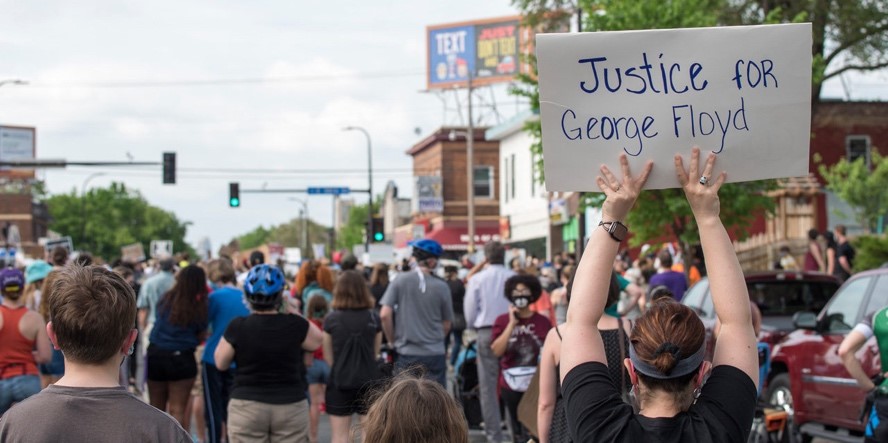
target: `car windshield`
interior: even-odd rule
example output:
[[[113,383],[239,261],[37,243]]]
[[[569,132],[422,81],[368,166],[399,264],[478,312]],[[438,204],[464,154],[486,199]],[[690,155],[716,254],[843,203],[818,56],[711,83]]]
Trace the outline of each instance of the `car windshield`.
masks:
[[[756,303],[764,317],[790,316],[799,311],[819,312],[824,307],[838,288],[837,284],[832,282],[788,281],[771,281],[767,282],[757,282],[748,284],[750,299]]]

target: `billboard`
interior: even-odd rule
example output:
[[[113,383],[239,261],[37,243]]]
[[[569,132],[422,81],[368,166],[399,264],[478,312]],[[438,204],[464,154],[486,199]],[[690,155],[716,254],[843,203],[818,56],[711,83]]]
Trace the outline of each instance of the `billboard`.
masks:
[[[31,160],[35,159],[36,132],[34,127],[30,127],[0,126],[0,161]],[[0,169],[0,177],[6,178],[21,179],[34,178],[34,169],[13,169],[4,165]]]
[[[443,212],[443,189],[441,176],[416,176],[416,182],[417,208],[419,213],[430,212]]]
[[[520,25],[520,18],[518,16],[429,26],[427,30],[427,89],[444,88],[466,85],[471,74],[473,86],[509,82],[520,72],[527,72],[527,65],[521,62],[522,54],[528,53],[530,49],[531,37],[526,28]]]

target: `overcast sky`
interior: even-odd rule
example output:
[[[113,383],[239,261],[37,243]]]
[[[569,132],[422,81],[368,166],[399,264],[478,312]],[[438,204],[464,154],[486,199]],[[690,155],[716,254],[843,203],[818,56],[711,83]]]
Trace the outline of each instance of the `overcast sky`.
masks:
[[[41,173],[53,194],[81,188],[91,173],[105,172],[89,181],[89,188],[120,180],[140,191],[150,203],[174,212],[180,219],[191,222],[187,239],[193,244],[208,236],[214,247],[258,226],[277,224],[298,216],[298,205],[283,194],[244,194],[241,209],[230,209],[227,204],[228,182],[239,181],[242,188],[303,188],[309,186],[366,187],[366,173],[255,174],[225,170],[258,169],[354,170],[366,168],[366,141],[361,133],[341,131],[345,125],[363,126],[371,133],[374,150],[374,189],[380,193],[388,180],[396,180],[403,196],[412,194],[410,160],[404,151],[445,122],[442,103],[436,96],[418,92],[425,87],[425,25],[515,15],[508,0],[392,1],[168,1],[0,1],[0,80],[23,79],[31,83],[25,86],[6,85],[0,88],[0,124],[37,127],[37,158],[108,161],[160,161],[162,151],[178,152],[178,185],[162,186],[160,167],[129,169],[70,168]],[[883,76],[848,78],[852,98],[879,98]],[[325,225],[331,222],[331,198],[313,196],[309,201],[312,218]],[[263,82],[194,84],[190,81],[267,79]],[[843,96],[840,82],[831,82],[824,95]],[[211,168],[222,172],[198,172],[192,168]]]

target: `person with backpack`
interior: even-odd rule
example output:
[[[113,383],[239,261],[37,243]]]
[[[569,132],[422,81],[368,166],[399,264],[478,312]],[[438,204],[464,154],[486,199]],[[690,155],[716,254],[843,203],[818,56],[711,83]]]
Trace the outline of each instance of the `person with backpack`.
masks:
[[[433,271],[439,263],[439,259],[444,251],[437,241],[430,239],[422,239],[411,242],[414,269],[398,276],[389,286],[381,301],[380,315],[386,337],[394,345],[397,356],[395,363],[395,371],[415,370],[445,386],[447,369],[446,360],[445,337],[450,333],[453,319],[452,299],[449,287],[445,281],[435,275]]]
[[[358,271],[350,270],[341,274],[334,288],[332,307],[333,311],[328,314],[324,322],[323,346],[325,359],[332,369],[330,380],[326,392],[326,408],[330,419],[333,443],[344,443],[348,441],[352,414],[359,414],[363,423],[367,412],[366,398],[376,382],[382,378],[379,371],[376,357],[379,353],[382,341],[382,330],[380,318],[375,311],[375,302],[362,275]]]
[[[278,268],[263,264],[252,267],[244,283],[244,293],[253,310],[249,316],[235,318],[230,321],[213,355],[218,371],[227,371],[233,362],[238,364],[228,409],[228,442],[274,441],[303,442],[308,440],[309,416],[306,392],[304,353],[314,351],[320,347],[323,336],[318,328],[301,316],[278,312],[282,306],[285,281],[283,273]]]

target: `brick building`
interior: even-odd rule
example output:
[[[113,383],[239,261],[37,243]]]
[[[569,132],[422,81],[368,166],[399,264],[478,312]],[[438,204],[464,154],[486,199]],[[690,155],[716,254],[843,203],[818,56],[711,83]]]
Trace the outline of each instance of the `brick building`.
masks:
[[[29,193],[0,193],[0,227],[15,225],[19,231],[21,239],[21,247],[28,256],[35,258],[43,258],[44,254],[43,247],[38,244],[39,238],[47,236],[49,217],[47,209],[43,203],[35,202]],[[7,246],[3,237],[4,244],[0,246]]]
[[[417,143],[406,152],[413,157],[414,177],[440,177],[440,196],[443,204],[440,210],[420,212],[418,205],[414,207],[412,222],[395,230],[394,247],[404,248],[409,241],[418,238],[430,238],[439,241],[446,250],[453,251],[453,255],[467,251],[468,243],[466,137],[466,127],[442,127]],[[492,240],[499,240],[500,227],[499,222],[499,142],[485,140],[485,128],[475,128],[473,149],[474,179],[475,249]]]

